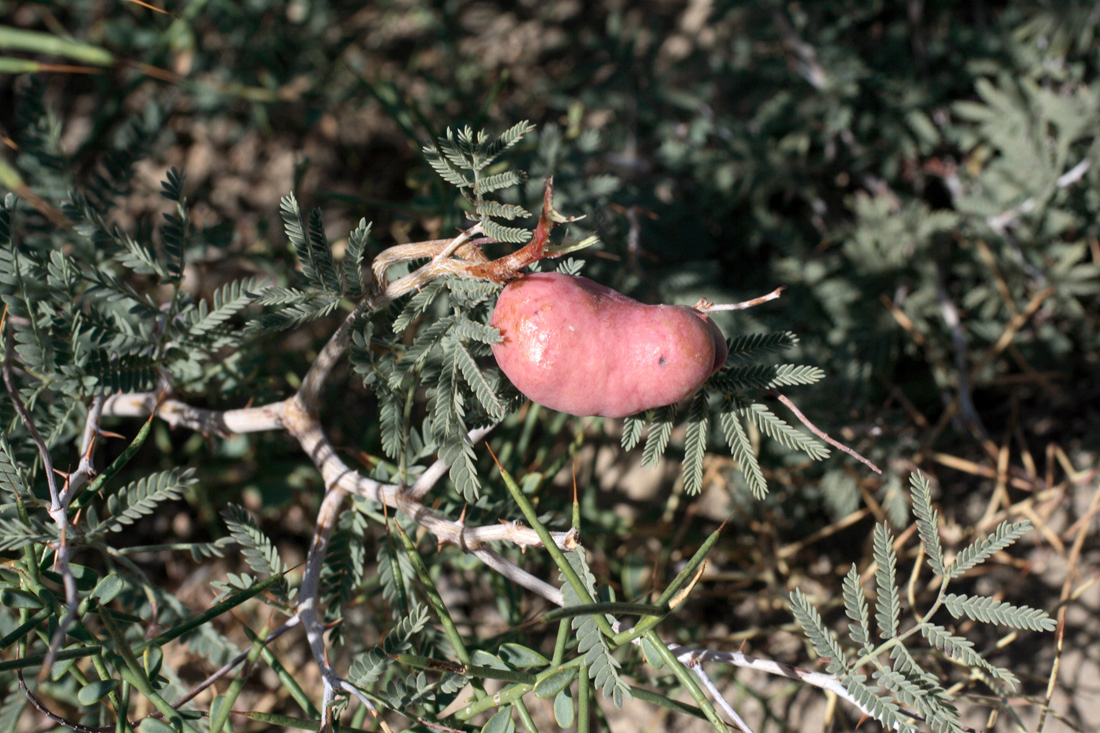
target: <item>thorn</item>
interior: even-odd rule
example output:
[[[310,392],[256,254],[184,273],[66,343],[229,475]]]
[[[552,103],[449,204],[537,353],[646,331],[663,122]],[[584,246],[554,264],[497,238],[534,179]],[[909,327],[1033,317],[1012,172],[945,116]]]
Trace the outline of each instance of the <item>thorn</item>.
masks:
[[[498,468],[502,473],[504,470],[488,442],[485,443],[486,448],[490,454]]]
[[[578,494],[577,490],[576,469],[576,460],[574,460],[571,467],[572,471],[573,495],[573,504],[576,505],[578,504]]]
[[[90,461],[92,454],[94,451],[96,443],[99,433],[98,428],[92,431],[88,446],[83,456],[86,459]]]

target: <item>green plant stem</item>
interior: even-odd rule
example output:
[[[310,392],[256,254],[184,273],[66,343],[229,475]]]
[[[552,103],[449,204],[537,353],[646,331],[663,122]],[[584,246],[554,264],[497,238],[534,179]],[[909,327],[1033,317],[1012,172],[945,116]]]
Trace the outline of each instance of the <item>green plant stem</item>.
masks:
[[[458,659],[465,665],[470,665],[471,658],[459,633],[431,577],[427,568],[408,535],[398,523],[394,522],[392,526],[396,528],[399,537],[427,595],[429,603],[439,619]]]
[[[25,621],[6,635],[0,641],[0,650],[4,650],[30,632],[40,623],[48,618],[55,613],[51,607],[47,606],[37,611]]]
[[[233,595],[193,618],[145,642],[140,648],[153,645],[161,646],[183,635],[252,598],[273,585],[281,579],[283,575],[274,575],[245,590]]]
[[[115,476],[133,457],[140,449],[150,433],[155,411],[141,427],[135,437],[119,456],[76,496],[71,501],[69,507],[70,518],[91,499],[98,495],[103,486]]]
[[[588,605],[594,605],[595,601],[589,593],[583,582],[569,563],[561,549],[557,545],[547,529],[539,521],[535,509],[518,485],[506,470],[498,464],[498,468],[510,493],[529,524],[537,533],[545,548],[580,599]],[[609,638],[616,634],[603,614],[593,616],[602,634]]]
[[[28,656],[8,661],[0,662],[0,672],[39,666],[44,662],[46,654]],[[55,661],[80,658],[97,655],[104,649],[99,645],[66,650],[60,650],[54,657]]]
[[[464,722],[479,714],[494,708],[504,707],[521,698],[532,690],[533,685],[527,684],[513,684],[506,687],[496,694],[474,702],[458,711],[454,716],[459,720]]]
[[[142,554],[162,552],[176,552],[186,550],[190,551],[193,545],[209,544],[203,543],[182,542],[175,543],[133,546],[121,548],[109,548],[111,557],[117,558],[135,554]]]
[[[261,653],[262,659],[276,674],[281,683],[306,714],[312,718],[319,720],[321,715],[307,695],[289,671],[285,668],[271,649],[267,646],[268,634],[265,633],[262,637],[251,631],[247,626],[242,626],[245,632],[253,642],[262,639],[263,643]]]
[[[111,671],[107,666],[102,655],[96,655],[92,657],[91,661],[98,674],[101,681],[109,680],[112,676]],[[119,717],[125,719],[128,705],[123,706],[117,689],[110,692],[108,698],[111,704],[118,713]],[[75,666],[69,670],[74,673],[78,671]]]
[[[387,559],[390,565],[391,573],[394,580],[393,586],[394,590],[394,595],[393,604],[396,610],[403,614],[408,614],[410,609],[410,605],[407,597],[404,578],[398,559],[397,548],[393,545],[392,533],[387,533],[386,540],[392,550],[388,555]]]
[[[453,663],[410,654],[396,654],[391,657],[399,663],[408,666],[425,670],[454,672],[482,678],[494,679],[531,686],[539,679],[533,674],[476,665],[457,665]]]
[[[90,72],[99,73],[101,69],[90,67],[84,67],[44,63],[34,60],[3,57],[0,60],[0,74],[13,74],[36,73],[50,70],[57,71],[63,69],[69,73],[80,72]]]
[[[555,668],[561,665],[567,645],[571,637],[571,619],[562,619],[559,625],[551,666]]]
[[[408,437],[410,433],[412,416],[415,405],[415,390],[409,389],[406,394],[406,398],[402,418],[402,438],[399,459],[398,471],[397,476],[400,481],[408,481]]]
[[[152,702],[159,712],[165,716],[165,720],[178,731],[186,731],[190,733],[198,733],[197,729],[185,720],[153,687],[145,672],[126,639],[109,613],[103,613],[100,617],[115,646],[114,651],[120,655],[132,678],[130,682],[148,699]]]
[[[590,605],[569,606],[552,610],[538,619],[543,623],[549,623],[562,619],[585,615],[608,614],[615,614],[631,615],[657,619],[658,621],[666,616],[669,611],[667,605],[663,607],[643,604],[624,602],[598,602]]]
[[[529,711],[521,698],[516,700],[512,706],[521,721],[530,733],[538,733],[538,730]]]
[[[698,569],[703,563],[705,559],[720,537],[724,524],[711,533],[687,563],[658,598],[655,605],[659,607],[669,605],[674,597],[688,582],[694,578]],[[613,647],[617,647],[630,642],[655,628],[664,619],[663,615],[659,617],[648,616],[639,620],[633,629],[629,629],[614,635],[610,641]]]
[[[634,697],[640,700],[651,703],[675,712],[691,715],[700,719],[706,720],[707,718],[701,709],[695,706],[680,702],[663,695],[658,694],[635,685],[630,686],[631,693]]]
[[[112,65],[115,61],[113,54],[102,48],[57,36],[49,33],[28,30],[6,26],[0,26],[0,48],[64,57],[84,63],[102,66]]]
[[[522,456],[526,453],[530,445],[534,430],[538,423],[538,418],[542,411],[541,406],[535,403],[531,403],[528,408],[525,418],[520,436],[516,444],[516,451],[517,455]]]
[[[728,728],[694,678],[691,673],[676,657],[667,647],[654,631],[650,631],[644,636],[651,643],[682,686],[686,688],[715,730],[721,733],[728,733]]]
[[[244,667],[239,673],[235,675],[232,682],[223,697],[223,702],[218,708],[215,717],[211,720],[210,727],[211,733],[219,733],[228,719],[234,703],[243,689],[244,682],[251,668],[260,656],[264,648],[264,642],[269,630],[264,626],[257,634],[249,634],[254,640],[247,655]]]
[[[591,685],[588,665],[581,663],[578,675],[578,694],[577,727],[578,733],[588,733],[590,727],[591,709]]]
[[[123,681],[120,686],[119,699],[120,701],[117,710],[116,724],[115,728],[117,733],[126,733],[132,730],[126,714],[129,708],[129,701],[131,686],[128,682]]]

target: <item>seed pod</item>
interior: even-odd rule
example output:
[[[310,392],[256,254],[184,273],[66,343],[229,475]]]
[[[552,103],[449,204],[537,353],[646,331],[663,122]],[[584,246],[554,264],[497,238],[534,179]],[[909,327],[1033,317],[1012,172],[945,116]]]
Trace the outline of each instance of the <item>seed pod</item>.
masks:
[[[692,393],[723,365],[728,352],[723,334],[706,315],[686,306],[643,304],[588,279],[556,273],[532,273],[509,283],[503,290],[489,322],[501,331],[502,341],[492,347],[500,369],[527,398],[548,408],[579,416],[625,417],[655,407],[676,403]]]

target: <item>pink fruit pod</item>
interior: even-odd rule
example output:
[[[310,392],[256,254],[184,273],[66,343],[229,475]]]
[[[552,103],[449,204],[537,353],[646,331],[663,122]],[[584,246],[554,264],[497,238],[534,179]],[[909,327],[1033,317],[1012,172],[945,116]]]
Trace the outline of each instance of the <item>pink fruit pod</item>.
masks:
[[[655,407],[673,404],[690,395],[724,364],[728,352],[724,336],[708,316],[686,306],[643,304],[586,278],[555,273],[534,273],[512,281],[502,290],[489,323],[502,333],[502,340],[492,348],[500,369],[525,396],[543,406],[577,416],[625,417]]]

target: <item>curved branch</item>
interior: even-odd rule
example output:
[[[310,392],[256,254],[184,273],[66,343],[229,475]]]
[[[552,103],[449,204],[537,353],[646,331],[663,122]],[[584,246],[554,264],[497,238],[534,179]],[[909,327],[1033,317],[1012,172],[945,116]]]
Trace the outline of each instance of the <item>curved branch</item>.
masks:
[[[222,411],[193,407],[174,399],[165,399],[157,406],[158,394],[153,392],[114,395],[108,398],[103,407],[102,414],[106,416],[145,418],[154,413],[172,427],[183,427],[205,433],[225,436],[236,434],[283,429],[281,416],[285,401],[262,406]]]

